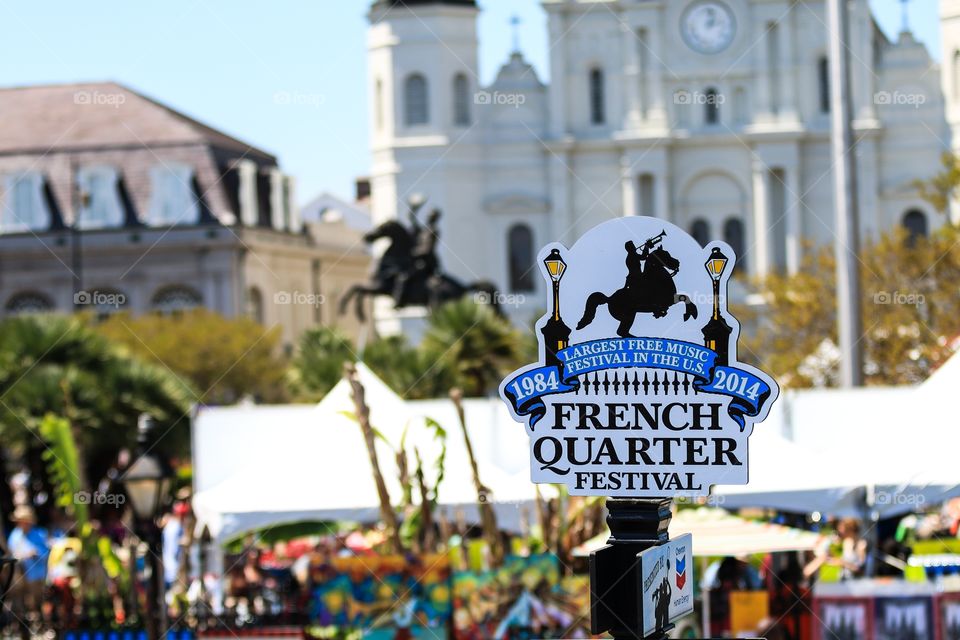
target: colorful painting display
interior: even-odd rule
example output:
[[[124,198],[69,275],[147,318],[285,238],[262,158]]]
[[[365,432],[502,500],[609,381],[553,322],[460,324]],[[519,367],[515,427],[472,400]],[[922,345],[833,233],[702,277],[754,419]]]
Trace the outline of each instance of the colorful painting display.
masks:
[[[589,624],[589,580],[587,576],[561,577],[559,561],[550,553],[527,557],[509,556],[499,569],[481,572],[469,571],[451,572],[448,556],[430,555],[421,558],[396,556],[337,558],[318,572],[311,605],[311,620],[317,626],[362,629],[366,638],[410,638],[446,636],[440,629],[452,624],[454,638],[459,640],[586,637]]]
[[[561,579],[557,557],[547,554],[527,557],[510,557],[500,569],[481,573],[459,572],[454,574],[454,637],[459,640],[542,638],[560,638],[586,637],[589,620],[589,581],[586,575]]]
[[[327,566],[321,568],[314,588],[311,617],[316,624],[365,629],[389,628],[440,627],[446,624],[451,614],[449,561],[445,555],[427,555],[422,557],[410,556],[363,556],[336,558]]]

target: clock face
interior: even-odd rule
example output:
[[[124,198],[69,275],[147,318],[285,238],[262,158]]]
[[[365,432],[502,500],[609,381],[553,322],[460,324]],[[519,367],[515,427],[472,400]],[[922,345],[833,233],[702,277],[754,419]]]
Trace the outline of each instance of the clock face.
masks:
[[[714,0],[701,0],[690,5],[683,14],[681,25],[681,31],[684,41],[694,50],[704,54],[714,54],[722,51],[730,45],[736,32],[736,22],[733,14],[729,8],[721,2]]]

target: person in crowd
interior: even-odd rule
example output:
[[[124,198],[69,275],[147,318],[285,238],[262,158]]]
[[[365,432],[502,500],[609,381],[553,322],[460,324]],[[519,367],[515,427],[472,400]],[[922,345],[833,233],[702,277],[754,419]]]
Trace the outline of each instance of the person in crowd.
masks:
[[[166,515],[162,529],[162,555],[165,587],[168,591],[176,581],[180,568],[182,552],[181,539],[184,533],[183,524],[184,515],[188,509],[181,503],[176,503],[172,513]]]
[[[818,573],[822,567],[827,566],[837,567],[839,571],[839,579],[846,580],[862,576],[866,562],[866,554],[867,548],[866,541],[860,537],[858,520],[851,518],[847,518],[840,521],[837,526],[835,535],[825,539],[817,549],[814,558],[804,569],[804,575],[811,578]]]
[[[744,560],[732,556],[728,556],[713,563],[707,568],[702,581],[704,589],[709,589],[711,628],[712,633],[720,634],[730,631],[730,593],[734,591],[755,591],[763,588],[763,583],[757,569]]]
[[[41,617],[48,558],[50,549],[47,532],[43,528],[36,526],[36,519],[33,509],[25,505],[15,507],[12,519],[15,525],[8,538],[7,545],[11,555],[19,561],[19,575],[15,578],[11,593],[11,602],[14,614],[24,621],[35,620]]]

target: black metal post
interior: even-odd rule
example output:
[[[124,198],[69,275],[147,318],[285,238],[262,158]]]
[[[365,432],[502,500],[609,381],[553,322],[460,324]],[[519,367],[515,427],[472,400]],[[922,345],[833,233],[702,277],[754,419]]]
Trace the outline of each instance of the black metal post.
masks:
[[[608,511],[607,521],[611,534],[606,546],[592,553],[590,559],[591,605],[591,634],[609,632],[614,639],[638,640],[642,638],[641,580],[638,554],[646,549],[668,542],[668,527],[672,517],[671,512],[672,499],[630,499],[608,498],[606,504]],[[651,635],[646,640],[666,639],[670,626]]]
[[[160,529],[156,524],[152,523],[148,545],[149,551],[151,575],[150,580],[150,592],[147,596],[151,598],[151,610],[148,624],[152,629],[152,635],[148,634],[149,640],[161,640],[165,617],[164,581],[162,561],[162,541]]]
[[[162,541],[160,529],[154,521],[141,521],[137,523],[137,535],[147,546],[147,553],[145,565],[150,574],[147,583],[145,607],[143,620],[148,640],[160,640],[165,608],[162,559]]]

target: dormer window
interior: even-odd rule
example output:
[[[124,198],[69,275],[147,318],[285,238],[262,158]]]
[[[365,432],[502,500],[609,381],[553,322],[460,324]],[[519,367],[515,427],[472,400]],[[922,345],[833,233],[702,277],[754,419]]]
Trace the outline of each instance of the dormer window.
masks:
[[[8,233],[43,230],[50,227],[52,218],[43,175],[37,172],[22,172],[6,176],[4,183],[5,194],[2,211],[0,209],[0,232]]]
[[[150,171],[151,192],[147,223],[153,226],[167,226],[181,224],[195,224],[199,221],[200,209],[194,186],[194,169],[189,165],[177,163],[164,163],[152,167]]]
[[[85,229],[119,227],[123,225],[125,221],[124,208],[120,197],[119,180],[119,174],[115,167],[105,166],[84,167],[79,170],[76,177],[77,185],[86,196],[85,201],[87,206],[82,206],[79,212],[78,227]]]

